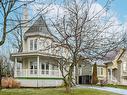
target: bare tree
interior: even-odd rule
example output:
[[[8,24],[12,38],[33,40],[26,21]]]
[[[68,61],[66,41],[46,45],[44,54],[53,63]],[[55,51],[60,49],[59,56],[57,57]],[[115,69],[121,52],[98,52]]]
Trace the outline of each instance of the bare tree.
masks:
[[[72,90],[70,89],[73,84],[73,76],[74,68],[76,67],[75,71],[76,75],[76,81],[78,84],[78,64],[80,64],[83,60],[85,61],[89,60],[98,59],[98,58],[103,59],[108,52],[113,50],[113,49],[117,48],[120,43],[121,43],[121,39],[119,38],[118,40],[118,35],[116,35],[116,28],[114,31],[113,29],[119,26],[118,24],[114,24],[114,22],[107,12],[108,11],[111,0],[107,0],[104,6],[98,12],[96,9],[97,2],[94,0],[64,0],[64,4],[61,6],[64,10],[65,12],[63,16],[62,16],[58,14],[55,20],[50,20],[53,26],[52,30],[54,29],[55,31],[49,33],[54,37],[54,38],[57,43],[59,43],[59,45],[56,45],[55,48],[60,47],[66,47],[68,51],[68,57],[64,57],[64,54],[63,57],[60,59],[56,59],[57,61],[60,65],[61,72],[63,76],[63,79],[65,83],[66,91],[69,92]],[[65,70],[66,72],[66,73],[64,72]]]
[[[2,34],[0,42],[0,46],[3,45],[6,39],[7,34],[16,29],[19,25],[20,24],[18,24],[13,27],[12,26],[10,30],[10,28],[8,22],[9,24],[10,18],[10,16],[13,16],[13,13],[17,10],[21,8],[24,4],[24,3],[19,4],[19,6],[15,5],[18,3],[20,3],[20,0],[2,0],[0,3],[0,11],[1,15],[0,13],[1,17],[1,34]],[[10,20],[14,21],[13,19]],[[31,2],[33,2],[32,0]]]
[[[18,4],[20,5],[16,7],[16,3],[19,3],[19,0],[1,0],[0,3],[0,9],[1,21],[0,25],[2,26],[0,26],[1,30],[0,32],[2,36],[1,35],[0,44],[1,47],[4,43],[6,39],[8,33],[16,29],[19,25],[17,25],[10,29],[8,24],[9,20],[9,16],[10,18],[11,14],[12,16],[15,11],[16,10],[17,10],[21,7],[22,7],[23,4]],[[0,72],[0,81],[1,81],[2,77]],[[1,86],[1,82],[0,82],[0,86]]]
[[[11,39],[10,42],[11,44],[13,48],[14,48],[18,51],[16,52],[22,52],[23,48],[23,36],[24,34],[22,25],[20,25],[19,28],[15,29],[16,30],[12,32],[11,35],[13,38],[13,42]],[[22,19],[21,21],[21,18],[17,17],[17,23],[21,23]]]

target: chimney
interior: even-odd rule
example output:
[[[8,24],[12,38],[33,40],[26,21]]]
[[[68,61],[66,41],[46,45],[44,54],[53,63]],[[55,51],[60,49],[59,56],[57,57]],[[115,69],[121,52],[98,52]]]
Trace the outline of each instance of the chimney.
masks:
[[[23,31],[24,33],[28,30],[29,26],[29,21],[28,23],[29,19],[29,16],[27,4],[24,4],[23,9],[23,19],[22,17],[23,23],[26,23],[24,24],[23,25]]]
[[[28,18],[29,13],[28,12],[28,8],[27,4],[24,4],[23,7],[23,13],[22,20],[23,22],[21,23],[24,23],[22,26],[23,37],[21,38],[24,38],[24,33],[29,29],[29,21],[28,23],[29,19],[29,16]],[[26,42],[25,39],[23,39],[23,52],[26,51],[26,50],[27,46],[26,48],[27,44]]]

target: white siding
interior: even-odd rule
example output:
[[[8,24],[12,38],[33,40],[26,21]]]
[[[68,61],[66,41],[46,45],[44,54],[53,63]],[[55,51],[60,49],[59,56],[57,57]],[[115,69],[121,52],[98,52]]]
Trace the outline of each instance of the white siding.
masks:
[[[41,79],[43,80],[39,79],[18,79],[16,80],[20,82],[22,87],[48,87],[61,86],[63,82],[61,78],[61,80],[57,80],[53,79],[55,80],[51,79]]]

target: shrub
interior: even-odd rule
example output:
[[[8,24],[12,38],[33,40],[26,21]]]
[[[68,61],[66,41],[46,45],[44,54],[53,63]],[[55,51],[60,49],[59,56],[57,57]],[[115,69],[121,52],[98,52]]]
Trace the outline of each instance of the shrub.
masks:
[[[1,80],[2,84],[2,87],[5,88],[19,88],[20,86],[20,82],[16,81],[14,78],[10,77],[6,77],[2,78],[2,82]]]

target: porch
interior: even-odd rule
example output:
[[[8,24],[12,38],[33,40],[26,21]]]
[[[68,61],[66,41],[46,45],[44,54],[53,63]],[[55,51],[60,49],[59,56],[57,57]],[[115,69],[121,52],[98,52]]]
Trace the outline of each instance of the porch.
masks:
[[[110,68],[109,70],[108,68],[108,77],[107,75],[108,79],[108,83],[111,84],[118,84],[119,82],[117,79],[116,69],[114,69]]]
[[[28,56],[28,54],[24,54],[24,56],[22,53],[19,55],[20,54],[12,55],[14,62],[14,77],[17,78],[27,77],[28,78],[32,77],[37,78],[62,78],[62,75],[59,69],[59,65],[52,59],[55,57],[51,56],[46,56],[39,54],[38,56],[38,53],[34,55],[31,53],[30,52]]]

